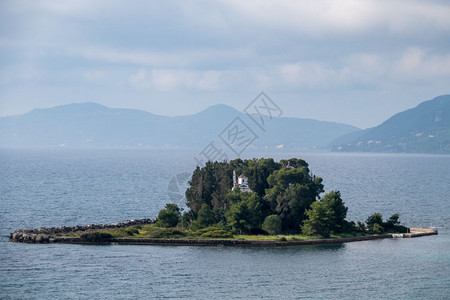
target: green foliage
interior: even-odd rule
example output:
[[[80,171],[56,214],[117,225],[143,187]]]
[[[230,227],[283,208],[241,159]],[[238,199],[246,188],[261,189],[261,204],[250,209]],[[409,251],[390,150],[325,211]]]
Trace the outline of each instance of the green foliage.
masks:
[[[345,220],[348,208],[344,204],[341,198],[341,195],[339,191],[330,191],[329,193],[325,194],[322,200],[314,202],[311,206],[311,209],[306,211],[308,219],[304,221],[304,225],[302,227],[302,232],[307,235],[315,235],[317,234],[325,237],[329,237],[331,233],[338,234],[345,232],[350,232],[355,230],[355,224],[348,222]]]
[[[324,237],[329,237],[331,232],[332,226],[333,210],[324,202],[316,201],[312,204],[310,209],[306,211],[308,219],[304,221],[302,228],[303,234],[308,235],[320,235]]]
[[[177,229],[171,228],[166,228],[162,229],[153,231],[149,234],[149,237],[154,238],[180,238],[185,237],[187,236],[186,232]]]
[[[249,179],[249,185],[252,190],[260,197],[264,197],[266,188],[269,188],[269,184],[267,180],[269,176],[276,170],[280,169],[281,164],[276,162],[271,158],[263,158],[250,160],[245,161],[246,167],[243,167],[240,171],[246,175]]]
[[[198,213],[197,221],[200,226],[202,227],[206,227],[212,225],[216,223],[213,210],[212,210],[207,204],[203,203]]]
[[[172,227],[176,226],[179,222],[181,214],[180,208],[175,204],[170,203],[165,205],[165,208],[160,211],[158,215],[158,221],[161,227]]]
[[[248,233],[254,230],[260,229],[263,217],[261,209],[262,209],[262,199],[254,193],[240,193],[241,200],[236,203],[231,205],[230,209],[226,213],[226,220],[228,225],[232,228],[234,232],[238,232],[240,233],[244,232]]]
[[[347,213],[348,208],[344,204],[342,200],[341,195],[339,191],[330,191],[329,193],[325,194],[322,200],[321,200],[326,206],[332,210],[332,213],[330,221],[331,231],[336,234],[338,234],[349,230],[347,222],[345,220]]]
[[[409,232],[409,228],[401,225],[394,225],[393,229],[392,227],[392,232],[395,233],[405,233]]]
[[[382,227],[383,223],[383,217],[381,213],[377,212],[368,217],[366,221],[367,226],[370,231],[375,231],[374,228],[375,224],[377,224]]]
[[[349,221],[344,220],[341,232],[333,232],[337,235],[339,235],[341,233],[355,233],[359,231],[357,227],[356,228],[356,223],[353,221],[347,222]]]
[[[217,229],[209,231],[208,231],[202,234],[201,233],[201,237],[208,238],[232,238],[233,236],[231,232],[221,229]]]
[[[195,220],[190,222],[189,229],[192,231],[197,231],[203,228],[198,221],[199,220]]]
[[[187,228],[189,227],[191,222],[192,222],[192,213],[190,212],[184,212],[181,216],[178,225],[183,228]]]
[[[357,222],[356,228],[358,231],[365,232],[366,230],[366,224],[364,222],[358,221]]]
[[[371,232],[380,234],[385,232],[398,233],[405,233],[408,231],[407,227],[399,225],[400,224],[399,217],[398,213],[393,214],[386,222],[383,222],[383,217],[381,213],[375,213],[368,217],[366,222],[369,230]]]
[[[125,229],[126,234],[132,236],[136,234],[139,234],[139,230],[138,230],[134,228],[130,228],[126,230]]]
[[[384,229],[383,226],[378,223],[374,223],[374,224],[371,228],[372,231],[377,234],[381,234],[384,233]]]
[[[282,222],[281,218],[277,215],[271,215],[267,217],[266,217],[262,225],[262,229],[268,233],[272,235],[280,234],[282,231]]]
[[[400,224],[399,218],[399,214],[397,213],[393,214],[383,225],[385,228],[385,229],[390,231],[394,230],[394,227]]]
[[[270,209],[278,214],[282,220],[282,227],[284,232],[299,232],[299,226],[304,218],[305,210],[309,208],[314,201],[319,198],[319,194],[323,191],[322,179],[311,175],[305,161],[294,159],[284,161],[285,167],[275,171],[269,176],[268,181],[270,188],[266,190],[266,195],[264,199],[266,200]]]
[[[208,161],[203,168],[197,167],[189,183],[190,185],[186,192],[187,205],[196,217],[203,204],[210,206],[217,215],[216,219],[223,218],[225,208],[226,210],[225,195],[232,189],[232,176],[233,168],[231,164],[224,162],[210,162]]]
[[[103,232],[90,232],[83,234],[79,237],[82,241],[93,242],[109,242],[113,237],[111,234]]]
[[[208,162],[202,167],[197,167],[191,177],[190,186],[186,192],[187,205],[190,211],[178,217],[180,226],[194,232],[198,232],[203,228],[207,228],[217,223],[224,223],[226,231],[231,230],[235,233],[261,234],[265,231],[272,234],[287,233],[298,233],[302,230],[305,234],[327,236],[366,231],[366,224],[346,221],[347,209],[339,191],[333,191],[326,193],[321,201],[319,196],[323,191],[322,178],[317,177],[310,172],[308,164],[304,160],[293,158],[276,162],[272,158],[246,160],[236,159],[229,162]],[[367,219],[368,230],[373,231],[375,224],[379,224],[383,229],[395,230],[398,225],[398,214],[395,214],[384,224],[381,214],[374,214]],[[237,189],[232,190],[233,180],[232,175],[234,170],[237,175],[244,174],[248,179],[248,183],[253,193],[241,192]],[[161,226],[174,226],[170,218],[166,217],[167,221],[161,222]],[[157,218],[163,220],[164,215]]]

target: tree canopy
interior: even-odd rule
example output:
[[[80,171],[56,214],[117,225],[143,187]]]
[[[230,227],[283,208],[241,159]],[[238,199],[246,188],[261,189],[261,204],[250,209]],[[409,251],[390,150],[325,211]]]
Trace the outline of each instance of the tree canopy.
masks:
[[[268,215],[277,215],[281,221],[282,232],[290,232],[295,233],[300,231],[300,225],[305,217],[304,213],[323,191],[322,179],[311,174],[307,163],[303,160],[294,158],[277,162],[270,158],[246,160],[237,159],[229,162],[208,162],[201,168],[196,168],[190,181],[190,185],[186,193],[187,205],[193,217],[192,223],[199,217],[200,210],[205,204],[213,211],[215,222],[221,222],[231,227],[233,231],[244,233],[262,231],[261,225]],[[248,179],[248,184],[253,193],[243,192],[233,189],[233,170],[238,175],[245,175]]]
[[[158,218],[162,226],[169,227],[177,225],[193,230],[200,230],[218,226],[222,231],[243,234],[255,233],[284,234],[298,234],[329,236],[346,232],[366,231],[403,230],[399,225],[398,214],[394,214],[388,221],[383,222],[381,214],[374,214],[367,219],[367,225],[358,221],[358,227],[352,222],[346,222],[347,208],[344,204],[339,191],[330,191],[321,198],[320,196],[324,191],[322,180],[311,173],[308,163],[301,159],[293,158],[277,162],[270,158],[254,159],[245,160],[237,159],[228,162],[207,162],[204,166],[196,168],[193,173],[186,194],[188,210],[181,215],[180,210],[175,204],[169,204],[159,213]],[[251,192],[241,191],[237,188],[233,188],[233,173],[247,177]]]

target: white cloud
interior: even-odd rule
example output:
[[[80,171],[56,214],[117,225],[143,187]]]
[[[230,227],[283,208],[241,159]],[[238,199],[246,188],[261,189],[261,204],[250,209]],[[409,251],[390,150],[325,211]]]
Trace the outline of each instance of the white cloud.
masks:
[[[288,64],[284,64],[280,67],[279,72],[282,77],[286,83],[291,84],[291,87],[298,88],[302,87],[315,88],[322,88],[328,86],[332,84],[336,77],[337,73],[336,71],[323,65],[323,64],[316,62],[300,62],[298,63]]]
[[[5,29],[0,40],[0,50],[3,58],[0,79],[3,94],[0,99],[17,99],[38,98],[37,90],[41,91],[40,100],[65,98],[64,93],[76,99],[114,98],[120,104],[120,97],[143,99],[155,94],[174,99],[197,99],[207,91],[213,91],[225,101],[262,90],[291,94],[293,100],[303,93],[325,100],[330,94],[349,93],[351,97],[368,99],[365,93],[396,93],[395,100],[408,90],[418,100],[418,94],[411,92],[421,84],[422,95],[447,92],[450,78],[450,5],[444,1],[401,0],[397,1],[377,0],[285,0],[281,1],[269,0],[240,1],[236,0],[202,1],[189,0],[177,1],[157,1],[135,0],[132,5],[120,0],[42,0],[28,1],[5,1],[0,12],[0,23]],[[78,95],[73,93],[73,86],[77,86]]]
[[[379,55],[374,53],[359,53],[355,54],[352,54],[343,60],[344,61],[343,65],[339,71],[339,75],[337,80],[340,85],[350,85],[359,84],[376,86],[380,81],[389,71],[389,64],[387,60]]]
[[[278,1],[257,0],[253,1],[223,0],[225,6],[231,7],[237,15],[241,15],[244,20],[248,19],[259,24],[265,28],[276,28],[280,30],[307,34],[311,36],[318,36],[340,34],[344,35],[369,33],[380,30],[398,34],[417,34],[417,31],[432,33],[436,30],[450,31],[450,8],[447,3],[432,1],[406,0],[397,1],[379,0],[342,0],[338,1],[326,0],[322,1],[314,0],[300,1],[296,0]]]
[[[154,69],[149,72],[149,71],[142,69],[130,77],[130,84],[136,88],[154,89],[158,91],[165,91],[165,92],[182,89],[202,91],[210,91],[217,90],[220,85],[220,78],[221,74],[220,72],[211,70],[207,71],[197,71],[177,69]]]
[[[84,71],[84,76],[85,80],[91,83],[104,83],[108,81],[109,77],[107,72],[102,70],[89,70],[85,72]]]
[[[410,48],[405,51],[398,60],[393,63],[391,77],[401,81],[408,81],[425,82],[434,80],[440,77],[446,77],[450,76],[450,53],[440,55],[428,53],[430,51],[415,47],[414,48]]]

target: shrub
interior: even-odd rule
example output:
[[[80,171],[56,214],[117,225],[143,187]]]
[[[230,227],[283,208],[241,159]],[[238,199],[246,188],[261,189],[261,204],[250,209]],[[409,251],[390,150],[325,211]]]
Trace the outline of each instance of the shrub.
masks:
[[[184,237],[187,235],[186,232],[178,230],[179,229],[160,229],[162,230],[157,230],[150,233],[149,236],[153,238],[179,238]]]
[[[370,230],[373,226],[374,227],[375,224],[379,224],[381,227],[383,223],[383,217],[381,213],[375,213],[373,214],[367,218],[366,223]]]
[[[272,235],[280,234],[282,229],[282,222],[281,218],[277,215],[271,215],[267,217],[266,217],[262,225],[262,229],[268,233]]]
[[[194,220],[196,221],[192,221],[189,226],[189,229],[193,231],[198,231],[202,229],[203,228],[198,221],[199,220]]]
[[[382,234],[384,232],[384,228],[382,227],[383,226],[377,223],[375,223],[372,228],[372,231],[377,234]]]
[[[102,232],[90,232],[83,234],[79,237],[82,241],[93,242],[109,242],[113,237],[111,234]]]
[[[180,220],[180,221],[178,225],[185,229],[189,227],[192,220],[192,216],[190,212],[185,212],[181,215]]]
[[[395,233],[407,233],[408,231],[408,227],[407,227],[400,225],[395,225],[394,224],[392,232],[393,231]]]
[[[356,228],[358,231],[365,232],[366,230],[366,226],[364,222],[358,221],[357,222]]]
[[[139,231],[137,229],[133,228],[127,230],[125,230],[125,233],[128,235],[133,236],[135,234],[139,234]]]
[[[233,236],[230,232],[220,229],[215,229],[217,230],[210,231],[204,232],[206,233],[201,234],[201,237],[212,238],[232,238]]]
[[[395,227],[399,225],[400,225],[399,216],[399,214],[398,213],[394,213],[383,225],[383,227],[388,231],[395,231]]]
[[[160,210],[158,214],[158,220],[159,224],[163,227],[172,227],[176,226],[179,222],[180,216],[181,214],[180,209],[176,204],[168,203],[170,204],[166,204],[164,209]]]
[[[344,233],[348,233],[357,232],[358,230],[354,221],[351,221],[349,222],[345,220],[343,221],[342,232]]]

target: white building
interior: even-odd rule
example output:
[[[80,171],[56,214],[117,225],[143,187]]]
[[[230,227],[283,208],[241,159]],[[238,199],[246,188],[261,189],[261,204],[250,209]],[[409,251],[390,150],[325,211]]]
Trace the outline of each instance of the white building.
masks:
[[[241,192],[252,192],[252,191],[248,185],[248,179],[245,175],[241,174],[238,178],[236,175],[235,171],[233,171],[233,186],[232,190],[234,190],[238,187]]]

